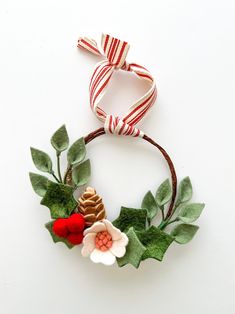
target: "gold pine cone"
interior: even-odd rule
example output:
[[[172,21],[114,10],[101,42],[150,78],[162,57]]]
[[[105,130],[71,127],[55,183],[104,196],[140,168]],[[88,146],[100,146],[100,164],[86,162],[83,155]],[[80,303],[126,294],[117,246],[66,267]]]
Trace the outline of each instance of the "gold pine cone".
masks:
[[[95,189],[90,187],[87,187],[85,191],[79,199],[79,204],[78,209],[80,213],[84,216],[87,228],[88,227],[89,227],[96,222],[106,218],[106,215],[104,205],[102,201],[102,198],[97,194]]]

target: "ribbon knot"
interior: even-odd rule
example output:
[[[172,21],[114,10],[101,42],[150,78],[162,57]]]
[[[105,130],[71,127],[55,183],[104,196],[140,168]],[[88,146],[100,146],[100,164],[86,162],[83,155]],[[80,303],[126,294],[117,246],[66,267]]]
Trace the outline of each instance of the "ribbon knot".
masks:
[[[157,92],[154,78],[147,69],[135,63],[127,63],[126,58],[129,48],[129,44],[125,42],[106,34],[102,34],[101,49],[99,49],[95,40],[84,37],[78,40],[78,47],[87,50],[96,55],[101,56],[105,56],[105,60],[100,61],[96,66],[91,78],[89,90],[90,94],[90,104],[91,108],[97,117],[103,122],[106,133],[121,135],[128,135],[138,137],[138,136],[143,137],[144,133],[134,126],[144,117],[144,116],[153,105],[157,96]],[[146,94],[144,95],[132,105],[127,113],[122,118],[111,115],[107,115],[105,111],[99,106],[99,104],[105,93],[109,82],[116,68],[132,72],[140,79],[149,83],[150,88]]]
[[[131,125],[122,120],[120,117],[116,117],[112,115],[107,115],[105,121],[104,125],[106,132],[106,133],[118,135],[123,135],[127,136],[127,135],[131,136],[136,137],[140,136],[141,137],[145,134],[133,125]]]
[[[131,71],[131,67],[130,64],[125,61],[122,66],[121,69],[121,70],[130,71]]]

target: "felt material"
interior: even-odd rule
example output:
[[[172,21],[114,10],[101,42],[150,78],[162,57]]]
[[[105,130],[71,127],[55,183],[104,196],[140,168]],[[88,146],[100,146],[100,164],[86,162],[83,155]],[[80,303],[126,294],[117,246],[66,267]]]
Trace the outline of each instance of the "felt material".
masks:
[[[67,240],[72,244],[74,245],[78,245],[82,243],[83,239],[83,232],[79,232],[81,233],[71,233],[67,236]]]
[[[81,252],[82,256],[84,257],[88,257],[92,252],[95,248],[95,245],[96,233],[90,233],[86,234],[86,235],[83,240],[83,246]]]
[[[101,221],[94,223],[92,226],[84,230],[84,235],[91,233],[96,233],[101,232],[108,229],[106,229],[106,224],[105,226],[104,221]]]
[[[58,236],[53,232],[52,227],[54,223],[54,221],[51,221],[46,224],[45,225],[45,226],[50,233],[52,238],[54,242],[55,243],[59,242],[63,242],[70,250],[74,245],[67,240],[68,239],[64,238]]]
[[[73,168],[72,172],[72,176],[74,184],[78,187],[84,185],[88,182],[90,178],[91,172],[90,160],[89,159],[79,164]]]
[[[189,224],[179,224],[173,230],[172,229],[171,236],[174,237],[175,241],[180,244],[185,244],[192,240],[192,239],[198,230],[199,228],[198,226]]]
[[[102,251],[106,251],[110,249],[112,247],[113,243],[112,237],[107,231],[103,231],[96,234],[95,241],[95,247],[100,250]],[[123,254],[122,255],[123,257]]]
[[[126,253],[122,258],[118,258],[117,261],[119,267],[125,266],[126,264],[130,264],[134,266],[136,268],[138,268],[142,259],[142,256],[146,249],[137,236],[135,230],[134,232],[134,228],[130,228],[126,234],[127,234],[129,240],[128,244],[126,248]]]
[[[113,225],[109,220],[105,219],[103,221],[106,227],[106,229],[111,235],[113,240],[115,241],[121,239],[122,237],[126,237],[126,235],[122,233],[120,229]],[[127,245],[127,243],[123,244],[126,245]]]
[[[147,211],[147,218],[149,223],[150,223],[152,219],[156,216],[159,208],[151,191],[148,191],[144,197],[142,202],[141,207],[142,209],[146,209]]]
[[[109,250],[104,252],[99,251],[101,250],[95,249],[91,252],[90,259],[95,263],[101,263],[105,265],[110,266],[114,264],[116,260],[116,258]]]
[[[69,144],[69,139],[67,131],[65,125],[63,125],[54,133],[51,139],[51,143],[54,148],[57,152],[58,153],[60,153],[68,148]]]
[[[43,198],[41,202],[41,204],[47,206],[50,210],[52,219],[60,218],[64,218],[68,217],[75,208],[77,206],[77,202],[75,200],[73,196],[74,189],[68,185],[60,184],[49,181],[46,193]]]
[[[121,209],[119,217],[114,221],[113,222],[114,226],[115,226],[123,232],[128,232],[129,228],[134,227],[136,231],[137,230],[142,230],[146,228],[147,210],[145,209],[138,209],[123,207],[121,207]]]
[[[67,227],[67,219],[63,218],[60,218],[55,221],[54,222],[52,228],[53,231],[55,235],[57,235],[59,237],[66,238],[68,236],[69,232],[68,228]]]
[[[48,182],[49,180],[44,176],[34,173],[29,173],[31,183],[34,190],[38,195],[42,197],[46,194]]]
[[[83,216],[81,214],[75,213],[76,214],[72,214],[67,220],[66,224],[69,231],[69,232],[74,233],[76,233],[83,232],[83,231],[85,227],[85,220]]]
[[[126,247],[128,243],[129,240],[127,236],[123,232],[122,237],[123,238],[113,241],[112,246],[111,245],[110,250],[114,256],[115,255],[116,257],[120,257],[120,258],[124,256],[126,252]]]
[[[191,203],[189,204],[182,204],[179,209],[179,212],[178,217],[180,221],[187,223],[191,223],[198,219],[202,212],[205,206],[205,204],[201,203]]]
[[[142,260],[144,260],[148,258],[153,258],[162,261],[164,255],[166,251],[170,245],[174,240],[174,238],[170,235],[162,231],[154,226],[152,226],[146,230],[141,231],[137,232],[137,235],[142,244],[146,247],[146,251],[143,253]]]
[[[181,181],[179,185],[178,194],[175,207],[176,207],[180,204],[184,203],[188,201],[192,198],[193,191],[192,189],[192,185],[189,177],[186,177]]]
[[[67,156],[68,163],[71,165],[74,165],[83,161],[85,157],[86,153],[86,149],[85,145],[84,138],[81,138],[72,144],[68,151]]]
[[[102,220],[106,218],[106,214],[104,205],[101,197],[97,194],[95,189],[91,187],[86,187],[85,191],[83,193],[79,198],[78,201],[79,203],[78,210],[83,216],[85,220],[86,224],[87,227],[93,226],[91,225],[97,221],[98,221]]]
[[[50,157],[49,156],[49,155],[42,151],[31,147],[31,149],[30,147],[32,159],[34,163],[34,164],[39,171],[45,172],[52,173],[52,162]]]
[[[74,214],[67,218],[60,218],[54,221],[47,224],[46,227],[50,232],[54,240],[55,238],[57,243],[59,241],[66,243],[64,244],[70,244],[77,245],[81,243],[83,239],[83,231],[85,226],[85,222],[83,217],[79,214]]]
[[[114,263],[117,257],[121,257],[125,255],[126,251],[126,247],[128,243],[128,239],[127,235],[116,228],[111,222],[106,219],[102,221],[96,222],[89,228],[85,229],[84,234],[83,247],[81,251],[82,256],[86,257],[90,255],[91,260],[96,263],[102,263],[106,265],[110,265]],[[102,249],[103,244],[101,243],[97,245],[96,241],[103,241],[106,236],[110,236],[108,240],[110,241],[110,245],[107,245],[107,241],[105,244],[105,249]]]
[[[156,201],[159,206],[162,206],[169,202],[172,196],[172,190],[171,185],[169,179],[166,179],[159,187],[156,193]]]

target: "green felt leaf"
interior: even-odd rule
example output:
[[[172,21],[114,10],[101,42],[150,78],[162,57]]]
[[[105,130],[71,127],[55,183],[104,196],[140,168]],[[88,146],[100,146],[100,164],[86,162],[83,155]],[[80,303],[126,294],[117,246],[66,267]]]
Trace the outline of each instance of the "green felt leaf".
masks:
[[[50,158],[46,153],[42,151],[31,147],[31,155],[34,163],[37,169],[43,172],[46,172],[51,173],[52,171],[52,162]]]
[[[86,153],[86,149],[84,139],[85,138],[81,138],[72,144],[68,151],[67,157],[68,161],[69,164],[72,165],[79,163],[84,160]]]
[[[54,221],[51,221],[46,224],[45,225],[46,229],[49,231],[54,242],[55,243],[59,242],[63,242],[69,249],[73,248],[74,244],[73,246],[67,239],[59,237],[56,235],[54,233],[52,229]]]
[[[67,131],[65,125],[63,125],[54,133],[51,139],[51,143],[54,148],[57,152],[58,153],[60,153],[68,148],[69,143],[69,139]]]
[[[189,177],[186,177],[180,182],[179,186],[178,197],[177,195],[176,206],[178,206],[180,204],[184,203],[190,200],[192,197],[193,190],[192,189],[192,185]]]
[[[172,195],[172,190],[171,185],[169,179],[167,179],[160,185],[156,193],[156,201],[159,206],[163,206],[164,205],[171,199]]]
[[[132,227],[136,229],[134,230],[142,230],[146,228],[147,210],[145,209],[137,209],[131,208],[121,207],[121,209],[119,217],[114,221],[113,222],[114,226],[121,230],[122,232],[126,232]]]
[[[180,244],[185,244],[189,242],[194,236],[199,228],[198,226],[189,224],[179,224],[172,230],[171,235],[173,238],[174,236],[175,241]]]
[[[149,229],[138,232],[137,231],[137,235],[142,244],[146,247],[146,251],[144,253],[142,257],[142,261],[148,258],[153,258],[162,261],[164,255],[166,251],[170,245],[174,240],[174,238],[170,235],[155,227],[156,226],[151,226]]]
[[[77,202],[75,200],[73,196],[74,189],[70,186],[62,184],[55,183],[51,181],[49,181],[46,193],[43,198],[41,202],[41,204],[46,206],[50,209],[51,213],[51,217],[54,219],[60,218],[64,218],[68,217],[75,208],[77,206]]]
[[[130,264],[134,266],[136,268],[138,268],[142,259],[142,256],[146,249],[140,241],[137,236],[135,230],[134,232],[134,228],[130,228],[126,234],[127,235],[129,240],[128,244],[126,248],[126,254],[121,258],[117,258],[117,262],[120,268],[121,267],[127,265],[125,264]]]
[[[38,195],[42,197],[46,194],[48,181],[49,181],[46,177],[35,173],[29,173],[31,183],[34,190]]]
[[[78,187],[84,185],[89,181],[91,173],[91,168],[90,161],[89,159],[74,167],[72,171],[72,176],[74,184]]]
[[[148,191],[144,197],[141,206],[142,208],[147,210],[147,217],[149,222],[155,217],[158,211],[158,206],[152,193],[150,192],[152,191]]]
[[[189,204],[184,204],[180,206],[179,207],[179,213],[178,218],[183,222],[187,223],[191,223],[198,219],[201,214],[201,213],[205,206],[205,204],[201,203],[191,203]]]

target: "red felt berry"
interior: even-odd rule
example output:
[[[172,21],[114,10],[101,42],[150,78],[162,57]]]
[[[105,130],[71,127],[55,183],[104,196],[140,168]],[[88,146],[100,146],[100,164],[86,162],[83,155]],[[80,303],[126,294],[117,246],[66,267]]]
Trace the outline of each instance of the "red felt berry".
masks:
[[[68,230],[72,233],[79,233],[83,231],[85,227],[85,221],[84,217],[80,214],[72,214],[67,220],[67,226]]]
[[[54,221],[53,225],[52,229],[55,234],[60,237],[66,238],[69,232],[68,228],[67,227],[67,219],[63,218],[60,218]]]
[[[79,232],[81,233],[70,233],[67,237],[67,239],[71,244],[76,245],[81,244],[83,239],[83,232]]]

